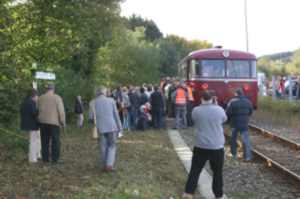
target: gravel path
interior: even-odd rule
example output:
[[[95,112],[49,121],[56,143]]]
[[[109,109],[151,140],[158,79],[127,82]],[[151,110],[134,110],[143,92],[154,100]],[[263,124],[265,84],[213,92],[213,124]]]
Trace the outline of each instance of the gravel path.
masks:
[[[226,158],[224,166],[224,190],[228,197],[234,199],[290,199],[300,199],[300,188],[296,186],[294,182],[290,180],[286,180],[283,176],[277,174],[275,170],[268,170],[262,162],[257,162],[245,163],[241,160],[235,160],[230,157],[229,145],[225,147],[226,154]],[[194,129],[186,129],[188,130],[179,131],[181,135],[188,145],[191,149],[194,145],[195,135]]]

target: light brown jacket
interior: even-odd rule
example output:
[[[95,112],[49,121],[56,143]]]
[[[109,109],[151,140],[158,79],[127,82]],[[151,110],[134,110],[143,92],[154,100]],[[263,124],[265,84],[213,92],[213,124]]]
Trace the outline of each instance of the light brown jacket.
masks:
[[[55,94],[49,93],[51,92],[47,92],[47,93],[41,96],[38,101],[39,114],[38,118],[40,123],[61,126],[59,125],[65,126],[65,116],[64,105],[61,97]]]

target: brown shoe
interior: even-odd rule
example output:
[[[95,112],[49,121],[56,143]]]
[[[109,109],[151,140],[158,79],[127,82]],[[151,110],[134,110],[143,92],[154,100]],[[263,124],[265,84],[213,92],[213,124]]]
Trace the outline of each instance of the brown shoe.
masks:
[[[182,199],[193,199],[193,195],[192,194],[184,193],[183,192]]]
[[[104,169],[105,172],[114,172],[115,170],[116,169],[111,166],[106,166]]]

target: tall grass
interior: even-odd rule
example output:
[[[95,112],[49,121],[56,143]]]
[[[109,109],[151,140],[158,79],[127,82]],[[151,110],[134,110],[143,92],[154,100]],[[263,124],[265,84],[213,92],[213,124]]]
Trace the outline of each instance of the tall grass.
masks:
[[[0,128],[0,148],[1,152],[0,159],[15,158],[16,155],[20,155],[28,152],[28,139],[26,134],[19,131],[15,131],[2,128]]]
[[[259,100],[258,110],[256,111],[254,115],[255,121],[260,122],[271,124],[273,126],[282,126],[291,128],[300,131],[300,101],[296,101],[290,102],[286,100],[274,100],[270,97],[260,97]]]

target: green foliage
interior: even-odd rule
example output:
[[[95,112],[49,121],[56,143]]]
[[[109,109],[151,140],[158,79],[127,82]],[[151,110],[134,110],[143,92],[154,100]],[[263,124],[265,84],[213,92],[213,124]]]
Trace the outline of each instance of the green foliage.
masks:
[[[164,38],[154,21],[135,16],[125,19],[120,16],[120,0],[90,0],[86,1],[80,0],[29,0],[25,1],[3,0],[0,3],[0,100],[1,104],[0,123],[9,127],[18,117],[19,107],[28,90],[32,87],[35,71],[50,71],[55,73],[57,77],[55,81],[57,92],[63,98],[69,119],[73,113],[75,96],[80,94],[85,102],[89,101],[94,95],[94,88],[100,84],[111,86],[122,84],[158,83],[160,76],[177,76],[177,63],[191,51],[212,46],[207,41],[188,41],[183,38],[173,35]],[[43,80],[38,80],[38,88],[41,94],[47,82]]]
[[[98,70],[104,73],[100,78],[105,79],[108,85],[123,84],[141,84],[147,82],[158,82],[159,75],[158,70],[160,63],[160,54],[159,48],[152,43],[150,43],[144,40],[144,28],[135,29],[137,30],[135,32],[121,28],[122,29],[116,29],[114,33],[113,38],[107,45],[99,50],[99,55]]]
[[[87,1],[75,0],[71,1],[65,0],[51,0],[47,1],[41,0],[37,0],[25,1],[21,3],[13,3],[13,0],[0,1],[0,92],[1,109],[0,116],[0,122],[8,126],[17,117],[19,106],[21,101],[26,94],[26,90],[30,88],[35,70],[50,71],[55,72],[58,78],[56,82],[59,94],[63,96],[67,109],[73,111],[73,103],[75,95],[84,95],[85,98],[90,98],[93,94],[94,84],[91,75],[94,72],[98,49],[110,40],[112,27],[119,23],[119,4],[120,0],[113,0],[109,1],[101,0],[93,0]],[[40,89],[45,82],[39,80],[38,84]],[[37,70],[32,67],[33,63],[37,63]],[[74,86],[76,89],[76,94],[74,91]]]
[[[268,56],[263,57],[258,60],[258,69],[263,72],[267,74],[268,78],[269,77],[273,75],[300,75],[300,50],[296,50],[291,57],[290,53],[285,53],[288,54],[284,57],[282,59],[279,55],[266,57]]]
[[[11,159],[15,158],[17,153],[24,153],[28,152],[28,142],[27,138],[26,133],[22,132],[20,132],[16,126],[15,126],[13,130],[8,130],[0,124],[0,148],[2,156],[1,158],[3,158],[4,155],[5,157],[5,159]],[[3,147],[4,145],[5,147],[5,148]]]
[[[158,44],[161,50],[162,59],[160,68],[159,68],[161,76],[176,76],[177,74],[177,68],[179,61],[189,54],[192,50],[193,51],[205,48],[209,48],[212,46],[209,42],[196,40],[189,41],[184,38],[174,35],[168,35],[168,36],[162,39],[158,42]]]

